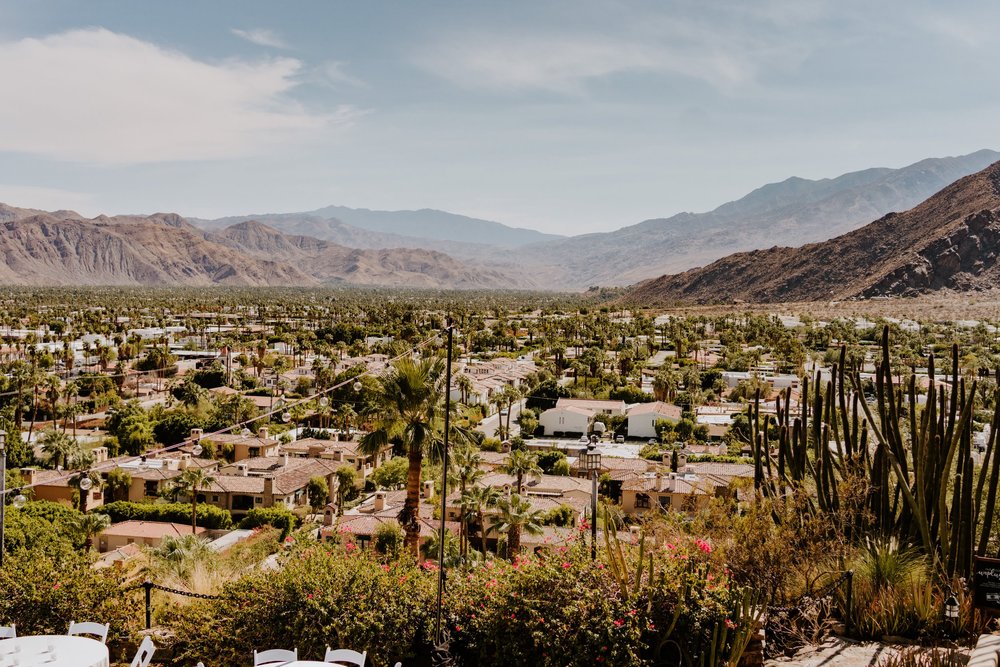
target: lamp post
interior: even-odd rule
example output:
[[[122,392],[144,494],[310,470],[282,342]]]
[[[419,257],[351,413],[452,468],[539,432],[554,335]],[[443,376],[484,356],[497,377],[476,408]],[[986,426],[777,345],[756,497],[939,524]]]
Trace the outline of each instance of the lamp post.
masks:
[[[598,476],[601,466],[601,455],[597,448],[598,434],[592,434],[585,455],[584,454],[586,469],[591,477],[592,485],[591,522],[591,550],[592,560],[596,560],[597,546],[597,514]]]
[[[6,498],[6,432],[0,429],[0,566],[2,568],[5,550],[5,520]]]

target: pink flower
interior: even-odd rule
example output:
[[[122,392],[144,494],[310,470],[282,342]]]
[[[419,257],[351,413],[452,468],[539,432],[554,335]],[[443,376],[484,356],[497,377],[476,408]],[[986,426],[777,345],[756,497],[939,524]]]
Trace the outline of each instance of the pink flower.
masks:
[[[455,631],[457,632],[461,632],[462,629],[461,626],[457,625],[455,627]]]
[[[737,626],[737,624],[731,620],[727,618],[726,620],[725,618],[725,624],[727,628],[731,629],[735,629]]]
[[[597,563],[597,568],[602,570],[605,569],[605,565],[602,563]]]
[[[707,554],[709,554],[712,552],[712,548],[710,544],[704,540],[698,539],[700,540],[696,540],[695,544],[698,549]]]
[[[310,594],[307,595],[307,599],[313,599],[314,595],[310,593]]]
[[[59,590],[57,589],[61,588],[61,583],[57,582],[53,585],[53,589],[55,590]]]
[[[624,620],[620,619],[617,619],[613,621],[614,626],[617,627],[622,627],[624,624]]]
[[[563,561],[562,566],[564,569],[568,569],[572,567],[572,564],[569,562],[564,562]]]

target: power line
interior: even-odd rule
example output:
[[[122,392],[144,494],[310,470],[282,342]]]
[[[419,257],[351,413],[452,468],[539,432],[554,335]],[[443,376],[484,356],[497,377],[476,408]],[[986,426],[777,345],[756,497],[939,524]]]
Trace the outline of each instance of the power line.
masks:
[[[140,455],[128,457],[116,463],[119,468],[121,464],[143,459],[147,457],[175,450],[212,436],[226,434],[238,428],[242,429],[256,422],[300,405],[304,404],[335,390],[358,381],[359,377],[374,376],[389,369],[387,367],[378,371],[366,370],[346,380],[321,391],[287,405],[225,428],[203,435],[198,439],[189,438],[176,444],[147,451]],[[20,492],[24,490],[69,480],[81,471],[73,471],[65,475],[49,479],[44,482],[23,485],[5,490],[3,495],[7,495],[15,491]],[[388,360],[390,364],[413,354],[437,339],[436,334],[415,345],[406,351]]]

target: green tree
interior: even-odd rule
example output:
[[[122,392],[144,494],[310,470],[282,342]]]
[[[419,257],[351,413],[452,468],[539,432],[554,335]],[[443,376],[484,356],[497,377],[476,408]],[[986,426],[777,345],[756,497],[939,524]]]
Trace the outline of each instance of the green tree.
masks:
[[[93,539],[99,535],[112,524],[110,517],[104,514],[96,513],[82,513],[73,519],[72,529],[82,543],[85,551],[91,550],[93,546]]]
[[[538,480],[543,473],[543,471],[539,466],[537,455],[526,450],[516,450],[511,452],[506,463],[503,468],[505,473],[515,476],[517,484],[516,487],[520,494],[526,476]]]
[[[68,466],[70,461],[79,449],[79,444],[73,439],[63,432],[52,429],[44,432],[39,439],[39,443],[47,458],[48,463],[54,468],[64,468]]]
[[[495,529],[498,533],[507,535],[507,544],[508,558],[512,558],[520,552],[521,537],[523,533],[536,535],[542,532],[543,514],[541,510],[534,509],[529,501],[518,494],[513,494],[508,498],[501,497],[497,504],[498,515],[491,518],[491,528]]]
[[[344,464],[336,469],[335,473],[337,484],[337,492],[338,498],[337,509],[338,515],[342,515],[344,511],[344,506],[349,494],[353,492],[357,481],[357,471],[353,466]]]
[[[175,490],[188,495],[191,503],[191,510],[192,534],[195,534],[197,529],[197,498],[199,490],[206,490],[210,488],[215,481],[214,477],[207,473],[204,469],[197,467],[189,467],[183,471],[179,477],[175,480],[174,485]]]
[[[117,467],[110,470],[105,481],[105,488],[108,502],[114,502],[120,500],[128,500],[129,492],[132,480],[131,475],[124,469]]]
[[[388,461],[371,473],[371,481],[378,487],[384,489],[391,489],[400,487],[406,483],[409,463],[407,457],[394,457]]]
[[[310,506],[314,513],[319,513],[329,501],[330,495],[329,485],[325,477],[319,476],[314,476],[309,481],[307,485],[307,495]]]
[[[439,357],[416,360],[405,358],[397,362],[390,372],[381,377],[378,401],[382,415],[375,428],[361,439],[361,449],[366,455],[375,456],[395,440],[400,441],[407,454],[408,463],[406,497],[398,518],[406,534],[406,547],[414,556],[418,554],[419,530],[419,508],[422,464],[425,453],[433,446],[442,415],[444,362]]]
[[[474,517],[479,527],[482,554],[485,558],[487,551],[487,539],[488,529],[485,517],[486,510],[495,507],[501,499],[500,492],[494,487],[476,485],[466,490],[461,499],[463,514],[470,518]]]

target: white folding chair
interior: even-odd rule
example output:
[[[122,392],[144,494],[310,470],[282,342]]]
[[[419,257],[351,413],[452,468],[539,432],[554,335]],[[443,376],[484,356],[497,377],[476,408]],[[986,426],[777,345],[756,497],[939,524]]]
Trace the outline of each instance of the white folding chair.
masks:
[[[327,646],[324,662],[345,665],[352,667],[364,667],[366,660],[367,652],[359,652],[348,649],[331,649]]]
[[[107,636],[109,629],[109,624],[101,624],[93,622],[89,622],[77,623],[71,620],[68,633],[69,636],[88,635],[92,635],[100,639],[101,643],[106,643]]]
[[[8,639],[17,637],[16,632],[16,624],[12,624],[9,626],[0,626],[0,639]]]
[[[284,663],[297,661],[297,648],[292,650],[276,649],[272,649],[259,652],[254,650],[254,667],[275,663]]]
[[[146,636],[141,643],[129,667],[148,667],[151,660],[152,656],[156,649],[150,637]]]

